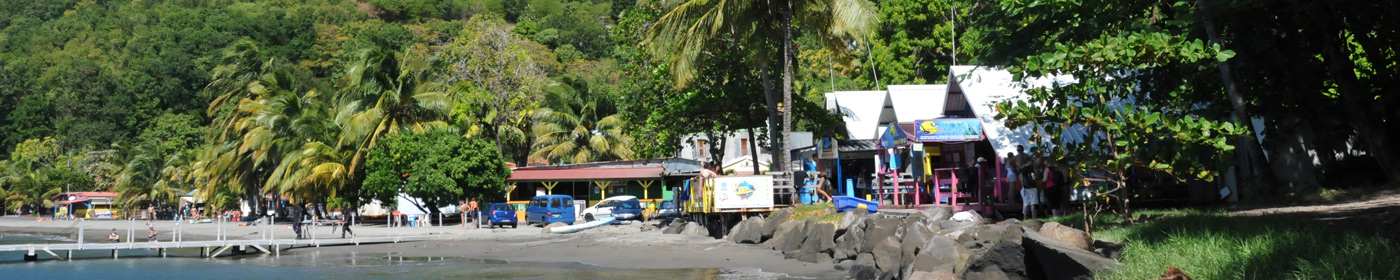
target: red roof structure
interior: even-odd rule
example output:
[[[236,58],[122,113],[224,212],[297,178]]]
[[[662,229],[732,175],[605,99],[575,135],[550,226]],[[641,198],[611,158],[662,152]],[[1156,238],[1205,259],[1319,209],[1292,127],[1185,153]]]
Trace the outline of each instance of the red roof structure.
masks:
[[[51,199],[57,199],[72,196],[74,199],[68,200],[56,201],[57,204],[69,204],[89,201],[93,198],[110,198],[114,198],[118,196],[118,193],[114,192],[69,192],[65,193],[60,193],[51,197]]]
[[[616,167],[612,168],[606,167],[580,168],[522,168],[514,170],[508,180],[514,182],[537,181],[587,181],[610,180],[622,180],[641,179],[660,178],[664,170],[663,166],[648,166],[646,167]]]

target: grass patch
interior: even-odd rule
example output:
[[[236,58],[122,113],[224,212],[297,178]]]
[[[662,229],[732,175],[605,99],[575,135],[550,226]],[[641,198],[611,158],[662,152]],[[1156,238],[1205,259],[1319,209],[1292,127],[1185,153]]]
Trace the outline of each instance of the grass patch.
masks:
[[[814,220],[823,223],[839,224],[844,216],[840,213],[836,212],[832,203],[820,203],[822,204],[802,205],[795,206],[783,211],[794,211],[790,220],[795,221]]]
[[[1178,267],[1195,279],[1400,279],[1400,267],[1394,263],[1400,259],[1400,247],[1391,240],[1374,235],[1338,230],[1284,217],[1230,217],[1217,210],[1150,210],[1137,213],[1138,223],[1125,223],[1114,215],[1102,215],[1097,218],[1096,238],[1129,242],[1123,252],[1120,269],[1095,276],[1100,279],[1155,279],[1170,266]],[[1046,221],[1057,221],[1069,226],[1082,227],[1083,215],[1072,215]]]

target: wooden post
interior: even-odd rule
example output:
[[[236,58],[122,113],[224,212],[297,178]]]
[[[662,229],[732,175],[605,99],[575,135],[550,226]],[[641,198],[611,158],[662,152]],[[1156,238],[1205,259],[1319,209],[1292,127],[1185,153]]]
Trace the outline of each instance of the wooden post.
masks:
[[[517,188],[517,184],[511,183],[513,184],[508,185],[508,187],[507,191],[505,195],[506,197],[506,201],[510,201],[510,197],[512,192]]]
[[[650,198],[649,195],[649,187],[656,181],[652,180],[642,181],[639,180],[638,182],[642,187],[644,191],[643,199],[647,199]]]
[[[597,185],[600,190],[600,199],[605,199],[607,198],[606,193],[606,186],[611,182],[609,181],[595,181],[594,184]]]
[[[558,182],[542,182],[542,184],[546,187],[548,192],[547,194],[552,195],[552,189],[558,185],[560,183]]]

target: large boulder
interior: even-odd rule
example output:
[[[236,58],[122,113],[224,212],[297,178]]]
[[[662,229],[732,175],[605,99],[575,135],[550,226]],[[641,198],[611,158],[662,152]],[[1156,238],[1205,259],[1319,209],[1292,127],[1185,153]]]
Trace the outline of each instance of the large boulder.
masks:
[[[802,255],[817,254],[825,255],[829,258],[834,250],[835,246],[834,239],[836,228],[835,224],[821,223],[814,223],[807,231],[807,236],[801,247]]]
[[[965,266],[966,258],[968,250],[949,237],[945,236],[933,236],[926,242],[919,251],[914,260],[907,269],[907,275],[911,276],[917,272],[927,272],[946,271],[950,273],[961,272]]]
[[[902,259],[903,252],[900,241],[894,236],[888,236],[875,244],[877,244],[871,253],[874,255],[877,266],[881,271],[883,275],[898,275],[903,264]]]
[[[923,232],[918,225],[904,228],[906,232],[901,241],[902,252],[901,257],[901,268],[906,268],[910,266],[926,242],[927,241]],[[912,275],[910,273],[903,274],[906,278]]]
[[[777,230],[763,243],[763,247],[771,249],[780,250],[786,239],[790,236],[790,232],[799,227],[805,226],[805,222],[799,221],[789,221],[778,226]],[[765,222],[765,228],[767,223],[772,223],[772,218]]]
[[[557,227],[569,226],[567,224],[560,222],[554,222],[543,227],[542,232],[543,233],[552,233],[551,229]]]
[[[930,236],[934,234],[933,228],[928,226],[931,220],[921,213],[915,213],[904,218],[902,226],[904,231],[902,235],[906,235],[910,232],[915,231],[919,231],[925,235],[923,236]]]
[[[801,253],[802,243],[806,241],[806,228],[816,224],[817,221],[807,220],[805,221],[789,221],[783,225],[792,224],[792,227],[785,231],[781,237],[774,235],[773,239],[784,238],[777,244],[773,244],[774,248],[786,255],[790,255],[787,259],[794,259]]]
[[[894,237],[897,245],[900,236],[898,236],[902,221],[895,218],[878,218],[874,219],[867,219],[865,227],[866,236],[866,240],[859,251],[861,253],[868,253],[873,252],[874,248],[883,240],[888,237]]]
[[[774,237],[780,226],[788,222],[793,214],[793,210],[790,209],[777,212],[766,219],[760,231],[764,240],[766,240]]]
[[[849,278],[854,279],[877,279],[881,275],[881,271],[878,268],[873,255],[869,253],[864,253],[857,256],[854,261],[849,270]]]
[[[833,252],[833,258],[837,260],[855,259],[859,253],[861,248],[867,239],[864,222],[847,229],[841,236],[836,239],[835,244],[836,247]]]
[[[729,236],[730,240],[736,243],[747,244],[756,244],[762,242],[762,236],[761,229],[764,224],[764,219],[761,217],[751,217],[735,225]]]
[[[1020,245],[1007,242],[1001,242],[993,245],[985,251],[975,255],[968,261],[967,268],[962,274],[964,279],[1027,279],[1028,275],[1024,251]]]
[[[1114,260],[1102,257],[1090,251],[1086,251],[1050,237],[1031,231],[1025,231],[1023,237],[1022,245],[1025,249],[1027,264],[1028,275],[1043,275],[1047,279],[1092,279],[1092,272],[1101,271],[1116,268],[1117,264]]]
[[[937,222],[938,221],[947,220],[954,214],[952,210],[946,207],[932,207],[921,212],[926,216],[928,220]]]
[[[682,235],[700,237],[709,237],[709,231],[703,226],[695,222],[687,222],[684,226],[680,233]]]
[[[678,234],[684,229],[685,225],[685,223],[673,222],[668,225],[662,232],[664,234]]]
[[[800,257],[802,254],[801,247],[808,237],[808,233],[810,229],[815,228],[817,224],[815,220],[807,220],[805,221],[794,221],[794,223],[799,223],[802,225],[796,227],[786,233],[787,237],[784,238],[783,243],[779,244],[778,249],[789,259]]]
[[[1043,225],[1040,229],[1038,233],[1066,243],[1073,247],[1088,251],[1094,251],[1093,241],[1087,233],[1081,230],[1065,226],[1055,222],[1050,222]]]
[[[868,215],[868,211],[846,211],[841,222],[837,227],[837,231],[841,231],[843,232],[849,230],[852,226],[858,227],[863,225],[864,221]]]

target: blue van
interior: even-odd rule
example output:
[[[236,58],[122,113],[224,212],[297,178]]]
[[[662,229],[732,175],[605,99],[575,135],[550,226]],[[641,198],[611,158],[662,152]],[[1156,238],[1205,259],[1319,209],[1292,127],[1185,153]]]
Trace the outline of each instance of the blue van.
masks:
[[[536,223],[545,225],[556,222],[560,222],[572,225],[575,221],[575,215],[574,200],[569,195],[545,195],[532,198],[526,209],[526,225],[536,224]]]

